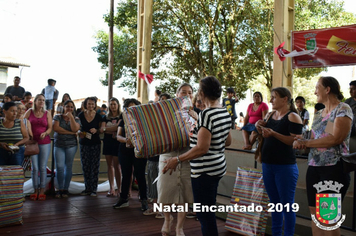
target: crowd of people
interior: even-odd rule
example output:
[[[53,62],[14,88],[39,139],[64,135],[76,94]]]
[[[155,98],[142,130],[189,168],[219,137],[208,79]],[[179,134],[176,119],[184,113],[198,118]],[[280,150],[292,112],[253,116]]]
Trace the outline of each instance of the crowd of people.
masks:
[[[14,77],[14,85],[7,88],[1,105],[0,134],[0,165],[21,165],[24,160],[25,143],[30,139],[37,141],[40,153],[30,156],[32,167],[31,174],[34,192],[30,197],[31,200],[45,200],[46,167],[51,150],[51,141],[50,134],[54,131],[54,155],[57,185],[56,198],[66,198],[70,194],[68,190],[72,176],[73,160],[79,146],[85,188],[80,195],[97,196],[98,179],[101,155],[105,155],[108,169],[109,190],[107,196],[119,197],[115,209],[129,206],[130,190],[134,176],[138,183],[141,206],[144,215],[156,214],[149,206],[149,200],[166,205],[179,205],[197,203],[209,206],[216,204],[216,198],[219,182],[226,172],[225,147],[230,145],[232,141],[230,130],[235,128],[236,111],[235,104],[239,101],[232,87],[226,90],[227,96],[221,102],[223,90],[219,81],[211,75],[200,80],[198,90],[194,96],[193,86],[185,83],[178,87],[175,97],[190,97],[195,108],[188,114],[198,122],[191,135],[190,146],[154,157],[147,158],[135,158],[133,146],[126,133],[119,100],[114,97],[109,100],[108,106],[97,107],[97,97],[89,97],[85,99],[81,112],[77,113],[76,107],[69,94],[65,93],[54,114],[54,106],[59,92],[55,88],[55,80],[49,79],[46,87],[32,99],[32,94],[21,87],[19,77]],[[249,105],[244,118],[240,120],[244,145],[242,149],[251,150],[256,141],[256,137],[261,134],[264,139],[262,147],[262,170],[265,187],[271,203],[293,204],[299,172],[296,162],[295,149],[310,148],[306,178],[309,208],[312,214],[316,213],[315,188],[312,186],[322,180],[334,180],[344,185],[341,192],[343,199],[350,184],[350,175],[343,172],[339,154],[349,154],[349,139],[356,135],[356,128],[354,116],[356,112],[356,80],[350,83],[351,98],[341,102],[343,98],[338,81],[332,77],[321,77],[316,84],[315,91],[317,102],[309,139],[303,133],[309,130],[310,113],[305,109],[305,100],[301,95],[293,99],[290,91],[283,87],[273,88],[270,95],[271,113],[263,99],[263,95],[258,91],[253,94],[253,102]],[[296,219],[295,212],[285,210],[272,213],[272,235],[293,235]],[[218,235],[214,212],[197,212],[196,216],[200,220],[202,235]],[[170,235],[174,219],[171,213],[165,212],[156,216],[165,219],[161,231],[162,235]],[[176,235],[184,235],[184,222],[188,212],[178,212],[175,231]],[[154,103],[171,98],[169,94],[156,90]],[[124,99],[123,108],[140,105],[137,99]],[[313,235],[326,235],[324,231],[312,224]],[[152,183],[160,174],[157,183]],[[339,233],[338,228],[330,233]],[[104,138],[101,142],[100,133]]]

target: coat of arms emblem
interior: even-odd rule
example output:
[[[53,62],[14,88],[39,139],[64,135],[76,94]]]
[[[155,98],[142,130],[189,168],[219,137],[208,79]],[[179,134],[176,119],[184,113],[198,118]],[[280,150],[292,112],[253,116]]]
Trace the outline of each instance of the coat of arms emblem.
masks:
[[[317,184],[314,184],[313,187],[317,189],[316,200],[316,215],[312,214],[312,219],[316,225],[318,227],[324,230],[333,230],[340,227],[345,220],[346,216],[341,214],[341,197],[340,190],[344,185],[337,182],[333,183],[335,181],[321,181]],[[331,191],[336,193],[321,193],[325,191]],[[325,225],[333,225],[329,227]]]

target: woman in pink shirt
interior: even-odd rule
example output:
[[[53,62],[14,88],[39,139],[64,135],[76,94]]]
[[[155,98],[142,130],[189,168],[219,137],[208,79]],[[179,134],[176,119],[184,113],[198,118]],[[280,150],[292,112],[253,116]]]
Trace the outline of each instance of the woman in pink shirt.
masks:
[[[51,149],[51,142],[49,134],[51,133],[52,129],[52,120],[51,113],[45,110],[45,97],[41,94],[37,94],[34,100],[34,107],[29,109],[24,116],[31,124],[33,139],[38,142],[39,150],[39,154],[31,156],[32,166],[32,171],[31,175],[33,184],[34,192],[30,197],[31,200],[46,200],[46,195],[44,194],[47,175],[47,169],[46,171],[47,164]],[[38,176],[38,172],[40,172],[40,179]]]
[[[258,133],[255,127],[255,123],[259,120],[263,119],[265,117],[268,112],[268,107],[266,103],[262,102],[263,100],[262,94],[259,92],[254,92],[253,97],[254,103],[251,103],[248,107],[245,118],[244,119],[244,124],[242,128],[244,142],[244,146],[243,149],[246,150],[251,150],[254,143],[255,143],[257,136]]]

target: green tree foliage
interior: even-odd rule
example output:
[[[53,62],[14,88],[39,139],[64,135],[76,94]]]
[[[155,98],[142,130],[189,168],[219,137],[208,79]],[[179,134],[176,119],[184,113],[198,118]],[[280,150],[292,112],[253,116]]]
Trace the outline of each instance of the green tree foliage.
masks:
[[[262,76],[261,80],[268,88],[272,88],[273,48],[273,24],[274,0],[268,0],[203,0],[199,1],[187,0],[155,0],[153,8],[152,50],[151,71],[154,75],[155,80],[161,80],[160,90],[173,94],[177,86],[182,82],[198,82],[203,76],[214,75],[220,80],[223,86],[234,88],[240,98],[244,98],[246,90],[252,86],[251,82]],[[118,3],[115,25],[119,31],[115,38],[115,57],[114,80],[120,79],[120,86],[128,89],[131,93],[135,91],[136,77],[136,65],[137,7],[137,0],[123,0]],[[355,20],[353,14],[343,12],[341,1],[317,0],[296,0],[295,13],[295,29],[298,30],[328,27],[350,24]],[[106,68],[107,64],[107,35],[103,32],[99,32],[97,36],[97,46],[93,48],[99,55],[98,61]],[[294,76],[310,79],[323,69],[318,68],[295,70]],[[103,84],[107,84],[107,80],[103,80]],[[108,23],[108,15],[105,19]]]

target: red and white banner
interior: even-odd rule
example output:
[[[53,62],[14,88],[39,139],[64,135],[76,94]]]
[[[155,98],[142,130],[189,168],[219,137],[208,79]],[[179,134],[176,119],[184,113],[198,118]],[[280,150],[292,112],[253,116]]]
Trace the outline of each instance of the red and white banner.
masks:
[[[145,74],[140,71],[138,73],[138,77],[144,80],[145,80],[148,85],[152,83],[153,79],[153,75],[149,74]]]
[[[349,25],[338,27],[314,30],[298,31],[293,31],[292,34],[292,50],[290,57],[293,57],[292,68],[299,68],[322,67],[333,66],[356,65],[356,25]],[[283,51],[280,47],[284,45],[279,46],[279,54],[283,55]],[[288,57],[289,51],[284,51],[286,57]]]

